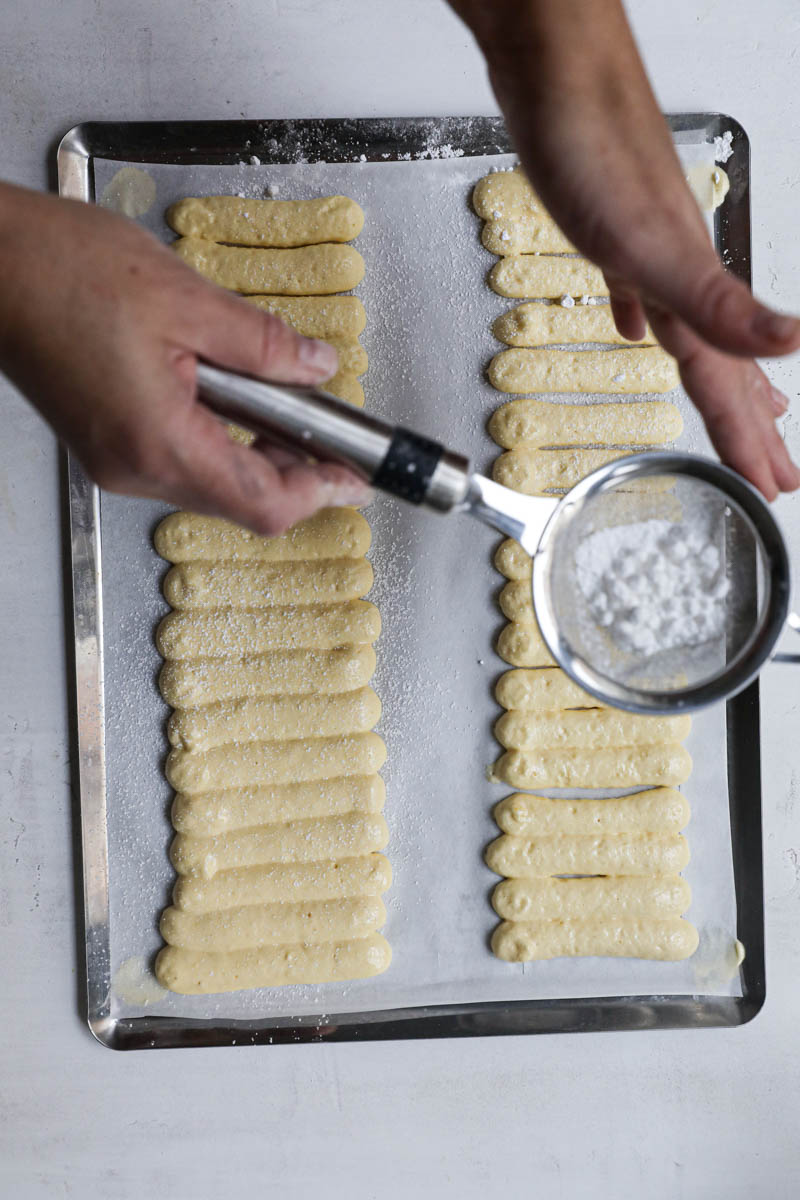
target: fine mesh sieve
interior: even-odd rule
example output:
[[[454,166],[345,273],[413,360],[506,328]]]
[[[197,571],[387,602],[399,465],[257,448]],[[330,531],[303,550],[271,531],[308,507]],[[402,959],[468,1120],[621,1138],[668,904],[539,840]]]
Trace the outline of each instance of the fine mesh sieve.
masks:
[[[413,432],[391,426],[318,390],[276,386],[200,364],[197,384],[201,398],[219,414],[289,446],[304,456],[347,463],[382,490],[442,512],[466,512],[519,541],[532,558],[532,600],[540,632],[554,660],[582,687],[610,705],[642,713],[689,711],[737,693],[759,673],[787,622],[790,583],[788,558],[783,537],[765,500],[739,474],[715,462],[687,454],[651,452],[624,457],[593,472],[560,499],[524,496],[473,472],[466,459]],[[800,630],[800,619],[792,613],[787,624]],[[800,655],[779,655],[794,662]]]
[[[608,703],[639,712],[688,711],[736,693],[756,676],[785,626],[789,599],[789,568],[784,541],[770,511],[760,495],[736,473],[712,461],[685,454],[647,453],[618,460],[583,480],[558,504],[540,540],[533,562],[533,602],[541,632],[554,657],[579,684]],[[646,559],[647,577],[625,580],[626,560],[639,567]],[[610,625],[606,589],[616,593],[618,620]],[[633,553],[638,541],[647,543],[643,555]]]

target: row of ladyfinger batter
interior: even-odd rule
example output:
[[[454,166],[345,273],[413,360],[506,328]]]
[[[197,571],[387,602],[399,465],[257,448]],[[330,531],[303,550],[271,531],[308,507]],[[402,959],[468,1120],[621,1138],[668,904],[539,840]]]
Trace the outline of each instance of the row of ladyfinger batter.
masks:
[[[389,884],[389,864],[379,853],[389,836],[381,813],[386,792],[378,772],[386,756],[382,740],[372,730],[380,715],[379,699],[368,685],[375,661],[372,645],[380,626],[377,610],[362,599],[372,586],[368,524],[358,513],[323,512],[276,540],[255,539],[245,531],[178,513],[172,529],[162,527],[159,550],[175,564],[165,580],[165,594],[176,611],[161,624],[158,643],[166,659],[161,690],[174,703],[190,693],[203,702],[178,706],[169,723],[168,777],[175,788],[173,862],[179,875],[173,902],[160,923],[167,945],[158,962],[162,980],[178,990],[207,991],[360,977],[385,969],[390,958],[389,946],[377,932],[387,916],[380,895]],[[367,369],[367,357],[358,340],[367,316],[358,297],[329,294],[356,286],[364,273],[361,256],[344,242],[358,234],[364,217],[357,205],[343,197],[284,202],[214,197],[180,202],[169,211],[170,224],[182,235],[175,249],[195,269],[291,324],[299,333],[329,341],[339,353],[339,372],[326,388],[357,405],[364,401],[357,377]]]
[[[382,815],[384,788],[378,772],[386,756],[382,740],[371,731],[380,714],[379,700],[368,684],[375,660],[372,644],[379,631],[378,610],[360,597],[372,582],[364,555],[370,532],[362,515],[348,510],[323,512],[279,539],[261,539],[227,523],[180,513],[167,518],[156,533],[159,552],[173,563],[164,587],[175,608],[158,629],[158,643],[166,662],[160,680],[164,696],[175,708],[169,723],[168,778],[177,791],[172,815],[177,832],[170,853],[181,882],[160,926],[168,945],[158,960],[159,977],[176,991],[209,991],[368,975],[388,964],[388,947],[376,931],[386,920],[380,896],[388,873],[378,853],[389,837]],[[254,885],[250,895],[242,885],[248,875]],[[197,889],[206,899],[198,913]]]
[[[495,463],[494,478],[506,485],[532,495],[564,490],[598,464],[620,456],[621,447],[643,448],[675,440],[683,423],[676,405],[660,401],[578,404],[554,403],[528,397],[506,403],[490,418],[489,433],[505,451]],[[572,714],[556,729],[552,720],[538,721],[535,714],[515,718],[498,731],[506,752],[496,769],[515,786],[583,786],[570,780],[582,770],[628,775],[650,770],[657,778],[632,782],[655,782],[665,774],[671,778],[687,769],[680,742],[688,733],[682,722],[654,721],[625,714]],[[506,255],[489,274],[492,286],[501,293],[512,276],[527,281],[525,294],[544,299],[559,292],[553,285],[570,277],[607,294],[600,273],[585,260],[561,257],[570,247],[520,171],[494,173],[477,182],[473,198],[475,210],[486,219],[481,240],[493,252]],[[611,391],[646,391],[675,382],[671,359],[657,349],[658,372],[669,366],[654,384],[651,368],[632,367],[615,379],[602,364],[624,352],[635,364],[650,359],[640,347],[623,352],[599,350],[587,361],[587,351],[524,349],[503,352],[492,361],[489,374],[494,385],[510,391],[585,391],[609,381]],[[514,543],[507,543],[498,554],[498,566],[510,576],[499,601],[508,623],[498,639],[498,651],[509,664],[532,669],[554,665],[537,627],[530,597],[530,561]],[[558,309],[560,336],[574,343],[579,335],[569,335],[570,321],[586,331],[580,313],[601,311],[593,306],[557,306],[534,303],[504,315],[495,324],[496,333],[512,328],[514,340],[535,344],[553,334],[552,310]],[[512,353],[528,359],[516,358],[513,370],[504,366]],[[668,505],[671,496],[645,501]],[[565,380],[563,362],[571,364]],[[612,753],[624,747],[622,757]]]
[[[327,391],[360,407],[365,399],[358,377],[368,369],[367,355],[358,339],[366,324],[365,307],[357,297],[334,294],[352,290],[362,281],[365,270],[363,258],[353,246],[345,244],[359,235],[365,218],[359,205],[345,196],[330,196],[301,201],[281,201],[221,196],[183,199],[169,208],[166,220],[180,236],[173,246],[184,262],[213,282],[243,295],[254,305],[281,318],[304,336],[319,338],[333,344],[339,355],[339,371],[325,386]]]
[[[680,832],[689,812],[680,794],[663,787],[618,800],[570,800],[518,794],[501,801],[494,813],[503,834],[487,849],[487,865],[508,878],[495,889],[492,902],[502,922],[493,935],[492,948],[499,958],[518,962],[565,955],[618,955],[681,959],[695,950],[697,932],[681,916],[690,903],[688,886],[678,873],[688,860],[688,847]],[[502,296],[537,299],[499,316],[492,327],[498,339],[515,348],[496,355],[489,367],[490,382],[504,392],[659,392],[677,383],[673,362],[657,348],[574,350],[555,348],[584,342],[617,347],[623,340],[615,329],[609,306],[593,302],[609,293],[599,271],[581,258],[556,257],[573,251],[519,172],[495,174],[480,181],[473,194],[476,211],[487,220],[481,237],[486,248],[503,257],[490,274],[490,285]],[[600,707],[556,668],[539,633],[530,599],[530,560],[516,543],[506,541],[497,553],[497,566],[508,579],[499,601],[508,622],[497,643],[500,656],[521,669],[504,674],[497,686],[497,700],[506,710],[494,730],[504,750],[492,777],[516,787],[617,788],[684,781],[692,765],[681,743],[689,731],[689,718],[654,720]],[[569,488],[591,469],[619,456],[621,447],[649,447],[675,439],[682,426],[676,406],[659,402],[577,405],[555,404],[529,398],[509,402],[495,413],[488,428],[505,452],[495,464],[494,478],[530,495]]]

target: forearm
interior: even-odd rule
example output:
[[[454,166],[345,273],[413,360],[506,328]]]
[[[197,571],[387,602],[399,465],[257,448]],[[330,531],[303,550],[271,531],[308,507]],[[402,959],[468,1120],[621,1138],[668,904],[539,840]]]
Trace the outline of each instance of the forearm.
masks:
[[[18,247],[23,199],[34,194],[0,181],[0,265],[2,269],[3,285],[0,289],[0,371],[7,370],[7,360],[14,338],[11,326],[11,319],[17,300],[18,282]]]
[[[337,464],[310,464],[264,443],[257,450],[230,440],[222,423],[197,401],[194,366],[199,358],[250,375],[305,385],[317,384],[335,372],[337,355],[331,347],[300,337],[282,322],[201,279],[164,246],[132,222],[92,205],[0,185],[0,258],[4,282],[0,297],[0,368],[40,411],[100,486],[138,496],[157,496],[180,506],[238,521],[261,533],[277,533],[325,505],[363,503],[369,494],[362,481]]]
[[[626,41],[631,42],[630,34],[622,5],[616,0],[540,0],[450,0],[452,6],[471,30],[490,64],[535,63],[546,71],[549,64],[556,64],[559,59],[574,62],[584,52],[584,66],[595,64],[602,53],[606,57],[618,56]],[[580,81],[580,71],[576,68],[575,78]]]
[[[742,283],[722,269],[698,207],[686,183],[668,129],[649,84],[620,0],[449,0],[473,32],[487,60],[490,78],[522,165],[551,214],[577,248],[604,269],[617,328],[632,341],[642,336],[646,316],[663,346],[678,360],[684,386],[703,414],[715,444],[726,459],[771,497],[781,488],[797,488],[800,480],[773,423],[786,404],[749,356],[788,353],[800,347],[800,324],[760,306]]]
[[[452,0],[454,7],[472,31],[487,60],[490,78],[524,168],[535,187],[577,247],[604,266],[623,269],[626,245],[615,245],[614,227],[605,223],[599,242],[597,214],[604,193],[626,212],[624,224],[629,231],[646,231],[656,208],[663,221],[664,206],[655,204],[656,196],[667,196],[670,209],[700,244],[706,241],[705,228],[683,178],[666,122],[662,117],[619,0],[528,0],[521,4],[506,0]]]

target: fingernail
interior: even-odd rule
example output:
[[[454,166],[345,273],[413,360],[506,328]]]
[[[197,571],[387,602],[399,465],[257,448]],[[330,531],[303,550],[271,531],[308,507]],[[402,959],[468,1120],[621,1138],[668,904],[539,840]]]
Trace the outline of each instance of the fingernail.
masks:
[[[777,342],[786,342],[796,335],[800,328],[800,324],[795,318],[775,313],[767,309],[760,309],[753,318],[752,329],[758,335]]]
[[[298,347],[298,360],[303,364],[326,378],[334,374],[338,368],[338,355],[335,349],[329,344],[319,339],[309,339],[303,338]]]
[[[317,469],[317,473],[327,486],[331,503],[338,505],[349,505],[360,507],[369,504],[374,498],[374,490],[366,480],[361,480],[352,472],[348,471],[347,476],[343,478],[342,468],[333,464],[321,464]]]
[[[371,503],[375,495],[374,490],[365,482],[363,486],[355,485],[351,487],[345,487],[341,485],[330,485],[329,503],[338,506],[344,506],[363,507]]]
[[[782,414],[787,411],[789,404],[789,400],[787,396],[774,387],[771,387],[771,396],[773,404],[777,411]]]
[[[366,485],[362,489],[358,490],[354,489],[348,492],[337,492],[337,503],[342,506],[351,506],[360,508],[368,505],[375,499],[375,493],[373,489]]]

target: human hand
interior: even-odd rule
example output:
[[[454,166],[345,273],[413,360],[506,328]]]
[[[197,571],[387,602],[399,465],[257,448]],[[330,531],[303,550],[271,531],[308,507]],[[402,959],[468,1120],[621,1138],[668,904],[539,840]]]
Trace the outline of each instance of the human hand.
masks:
[[[701,413],[719,455],[771,498],[800,486],[800,472],[792,462],[775,424],[789,402],[771,385],[753,357],[788,354],[800,348],[800,322],[759,305],[746,286],[724,270],[712,246],[700,211],[687,185],[668,130],[654,98],[619,0],[459,0],[450,1],[473,31],[488,60],[490,78],[526,172],[548,208],[575,246],[605,271],[617,328],[632,341],[643,337],[646,317],[662,346],[677,359],[683,385]]]
[[[249,448],[230,440],[223,423],[196,399],[195,368],[198,359],[278,382],[316,385],[336,372],[337,354],[330,345],[298,336],[282,322],[201,279],[169,250],[131,222],[98,208],[0,185],[0,257],[5,275],[0,303],[0,367],[40,411],[98,484],[114,492],[160,498],[201,513],[226,517],[265,535],[276,535],[323,506],[366,503],[371,493],[364,481],[340,465],[312,465],[289,452],[260,442]]]

